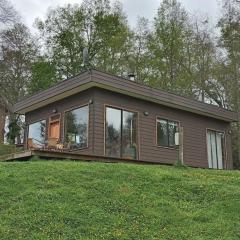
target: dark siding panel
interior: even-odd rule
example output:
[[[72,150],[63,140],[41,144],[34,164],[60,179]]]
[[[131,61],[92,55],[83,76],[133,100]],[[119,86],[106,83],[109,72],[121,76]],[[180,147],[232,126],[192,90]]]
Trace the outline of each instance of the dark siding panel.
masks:
[[[95,154],[100,155],[104,155],[104,127],[103,123],[104,119],[104,104],[130,110],[137,111],[139,116],[139,136],[140,160],[148,162],[155,162],[172,164],[176,162],[177,158],[177,149],[170,149],[156,146],[156,116],[179,121],[184,130],[184,163],[190,166],[207,168],[208,166],[207,156],[206,133],[207,128],[213,129],[221,131],[225,131],[226,139],[228,143],[227,147],[228,167],[232,169],[231,151],[231,147],[229,143],[229,136],[228,132],[230,124],[226,122],[179,110],[174,110],[165,106],[158,105],[141,100],[115,93],[114,94],[109,91],[95,89],[95,125],[94,129],[96,136],[94,139],[95,149]],[[147,111],[149,112],[149,116],[144,116],[142,112]]]
[[[89,140],[89,144],[88,148],[73,152],[78,153],[104,156],[104,104],[118,107],[138,112],[139,120],[138,118],[139,128],[139,149],[140,161],[173,164],[177,161],[177,149],[170,149],[156,146],[156,116],[179,121],[184,130],[184,163],[190,166],[208,168],[206,137],[206,128],[215,129],[221,131],[225,131],[227,143],[227,167],[232,169],[231,145],[229,132],[230,124],[226,122],[206,117],[180,110],[178,110],[126,96],[121,94],[95,88],[90,89],[62,100],[41,108],[36,111],[30,112],[26,114],[26,122],[29,123],[37,121],[41,119],[48,119],[52,114],[52,110],[56,108],[60,114],[62,112],[62,124],[61,139],[63,139],[64,111],[86,104],[92,99],[94,103],[90,105]],[[148,111],[150,116],[144,116],[143,111]]]
[[[35,111],[30,112],[26,114],[26,123],[29,124],[33,122],[37,121],[41,119],[46,119],[47,121],[52,114],[52,109],[57,109],[59,114],[60,112],[61,114],[61,127],[60,138],[62,142],[63,140],[64,136],[64,112],[72,108],[74,108],[87,104],[92,97],[93,95],[93,90],[87,90],[85,91],[80,93],[62,100],[46,106],[39,109]],[[83,149],[81,150],[75,151],[73,152],[87,154],[92,154],[93,148],[93,104],[92,104],[90,105],[89,106],[89,133],[88,144],[88,148]]]

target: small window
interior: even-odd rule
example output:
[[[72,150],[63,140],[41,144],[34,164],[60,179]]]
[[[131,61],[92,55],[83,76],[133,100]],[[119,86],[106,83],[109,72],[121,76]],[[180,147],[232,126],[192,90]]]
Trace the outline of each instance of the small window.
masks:
[[[170,147],[174,147],[175,145],[175,133],[178,132],[178,123],[176,122],[164,119],[157,119],[157,145],[159,146]]]
[[[89,113],[89,109],[88,105],[83,107],[72,110],[65,113],[65,142],[70,149],[79,149],[86,148],[88,144],[88,125]]]

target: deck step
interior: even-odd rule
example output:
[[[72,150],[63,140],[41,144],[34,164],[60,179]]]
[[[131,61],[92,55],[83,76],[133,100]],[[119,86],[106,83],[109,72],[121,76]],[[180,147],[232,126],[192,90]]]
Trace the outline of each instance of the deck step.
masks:
[[[31,157],[32,156],[32,152],[30,151],[23,151],[25,152],[14,153],[1,156],[0,157],[0,161],[5,162],[3,161],[19,160],[23,158]]]

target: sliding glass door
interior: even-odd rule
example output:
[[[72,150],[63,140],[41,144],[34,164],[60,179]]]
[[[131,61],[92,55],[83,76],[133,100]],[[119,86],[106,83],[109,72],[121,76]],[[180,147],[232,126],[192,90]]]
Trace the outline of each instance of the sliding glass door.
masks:
[[[207,130],[207,142],[208,160],[209,168],[218,169],[223,169],[224,151],[224,134],[220,132],[209,130]]]
[[[110,157],[116,157],[120,158],[121,156],[121,110],[116,109],[107,107],[106,110],[106,133],[105,138],[106,138],[105,142],[106,144],[105,148],[106,152],[106,155]]]
[[[106,156],[111,157],[123,158],[128,159],[137,159],[137,113],[132,112],[119,109],[110,107],[106,107],[106,119],[105,146],[105,150]]]

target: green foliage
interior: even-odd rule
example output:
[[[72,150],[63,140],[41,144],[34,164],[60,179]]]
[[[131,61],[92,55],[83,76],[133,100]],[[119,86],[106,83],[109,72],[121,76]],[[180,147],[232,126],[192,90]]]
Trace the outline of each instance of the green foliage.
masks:
[[[149,84],[166,90],[170,90],[181,93],[185,93],[186,96],[187,94],[186,90],[190,90],[191,94],[191,88],[189,88],[192,79],[188,77],[188,73],[185,69],[184,65],[187,58],[186,52],[189,44],[188,39],[188,33],[189,21],[187,13],[182,7],[178,1],[174,0],[164,0],[159,7],[157,15],[154,20],[154,27],[153,32],[149,40],[149,49],[152,55],[151,61],[152,73],[149,78]]]
[[[125,61],[127,57],[130,33],[125,16],[123,15],[121,7],[118,5],[110,6],[109,1],[85,1],[80,5],[68,5],[65,7],[59,7],[53,10],[49,11],[46,21],[37,20],[37,26],[42,35],[46,45],[50,60],[55,66],[57,73],[58,79],[69,77],[75,75],[84,69],[82,55],[82,51],[84,47],[88,47],[89,51],[89,57],[91,66],[113,73],[121,73],[126,65]]]
[[[223,84],[228,101],[228,105],[237,112],[238,116],[240,116],[240,7],[239,2],[231,0],[223,0],[223,13],[221,18],[218,23],[220,29],[221,35],[220,39],[221,47],[225,50],[225,54],[221,65],[222,70],[219,78]],[[234,130],[233,137],[233,143],[234,157],[235,165],[239,167],[240,159],[240,120],[239,118],[238,123],[234,124],[233,129]]]
[[[14,115],[12,116],[11,116],[8,127],[9,128],[9,132],[7,134],[7,139],[10,144],[15,144],[16,140],[16,138],[19,138],[20,136],[21,127],[21,123],[20,118]]]
[[[0,94],[6,97],[10,103],[14,103],[19,100],[26,95],[27,86],[31,80],[31,68],[36,58],[37,54],[37,48],[33,40],[29,31],[26,26],[20,23],[16,23],[11,29],[3,30],[1,33],[1,45],[0,49],[1,53],[0,70]]]
[[[10,239],[98,239],[172,239],[176,240],[203,239],[226,239],[237,240],[240,236],[240,218],[239,214],[240,208],[240,176],[239,172],[192,169],[184,170],[171,167],[151,165],[88,163],[60,161],[37,161],[33,162],[13,163],[0,163],[1,216],[0,239]]]
[[[16,151],[16,146],[14,145],[9,145],[11,144],[8,145],[0,144],[0,157],[7,154],[15,153]]]
[[[56,75],[54,66],[49,62],[44,59],[45,58],[41,58],[35,63],[34,63],[31,70],[32,70],[32,79],[30,83],[28,85],[28,93],[31,94],[32,94],[41,90],[47,89],[48,88],[53,85],[56,81]]]

